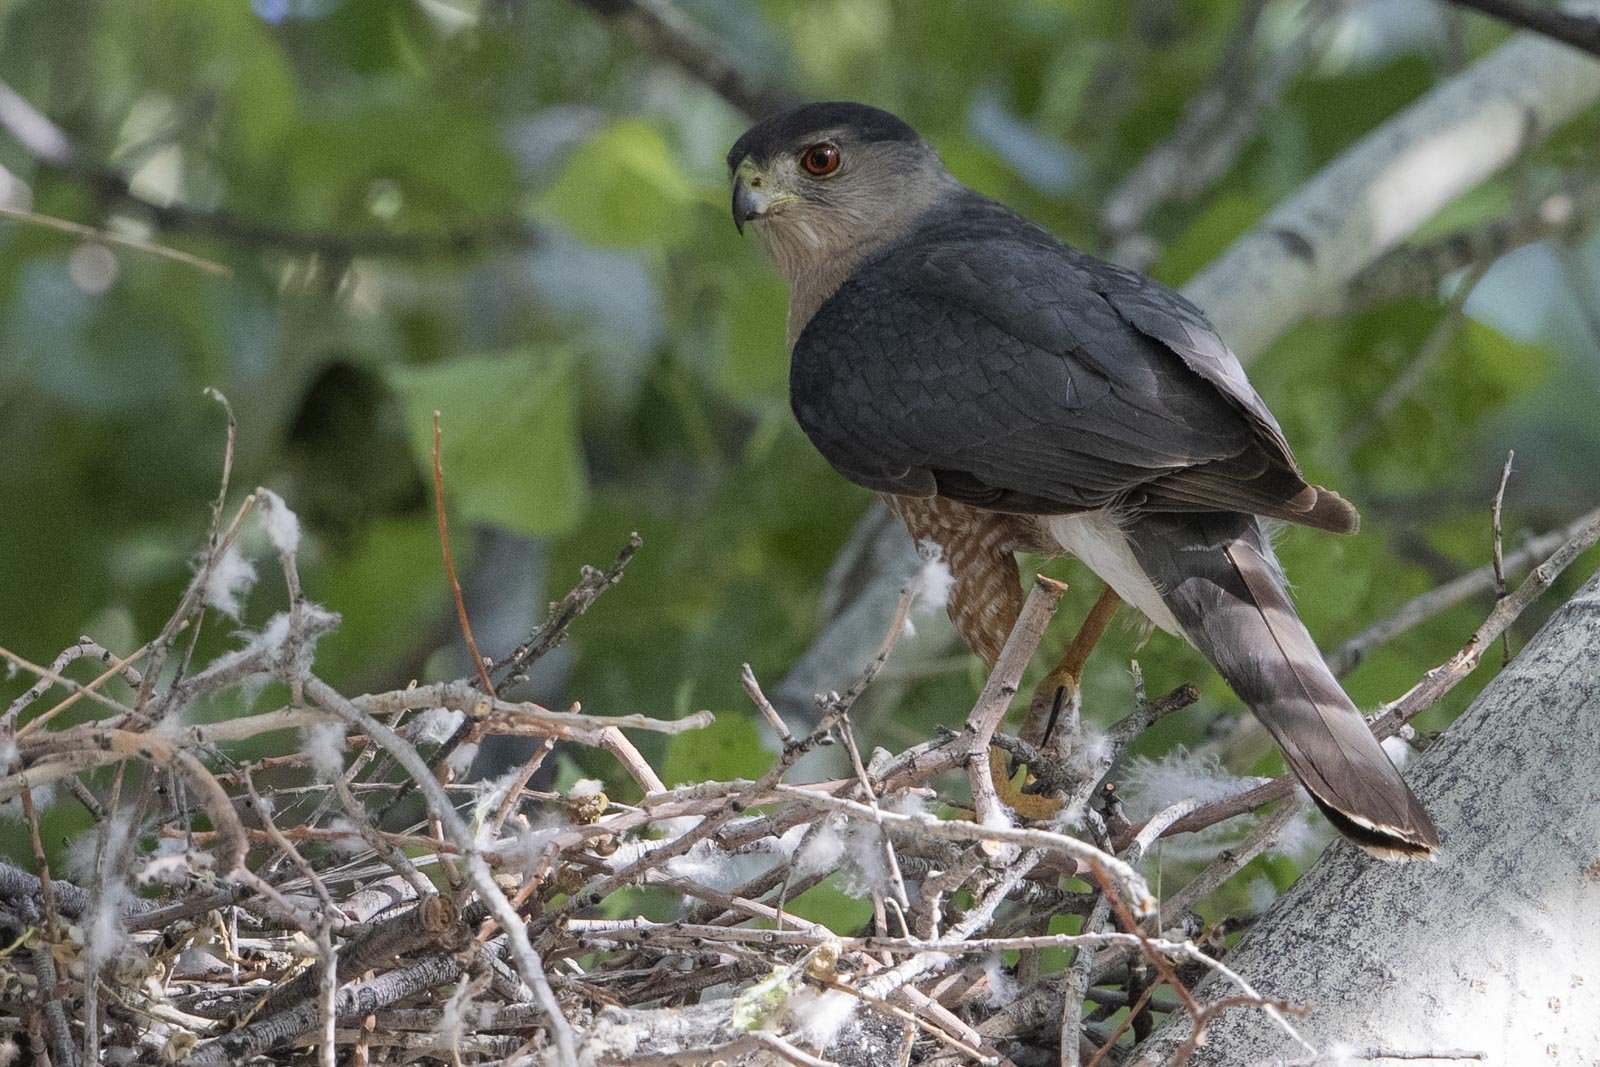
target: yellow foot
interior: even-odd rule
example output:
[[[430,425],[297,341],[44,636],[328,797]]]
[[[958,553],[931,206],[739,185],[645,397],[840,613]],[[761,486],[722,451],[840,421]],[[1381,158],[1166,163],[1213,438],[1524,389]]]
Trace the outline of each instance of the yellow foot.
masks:
[[[1044,744],[1054,714],[1058,711],[1075,719],[1079,682],[1088,657],[1103,635],[1121,603],[1117,594],[1107,586],[1094,604],[1076,635],[1063,651],[1056,665],[1035,687],[1027,716],[1020,734],[1021,738],[1035,745]]]
[[[1025,793],[1021,789],[1033,780],[1024,768],[1020,775],[1021,783],[1014,782],[1008,771],[1009,762],[1005,753],[992,748],[989,753],[990,766],[997,793],[1001,801],[1023,818],[1041,821],[1051,819],[1062,810],[1063,805],[1052,797]]]

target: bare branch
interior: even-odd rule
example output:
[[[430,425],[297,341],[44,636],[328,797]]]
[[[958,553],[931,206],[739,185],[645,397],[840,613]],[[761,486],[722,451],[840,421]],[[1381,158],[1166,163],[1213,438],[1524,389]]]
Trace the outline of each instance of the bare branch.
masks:
[[[1457,6],[1473,10],[1518,28],[1532,31],[1591,54],[1600,58],[1600,18],[1590,15],[1578,14],[1516,0],[1446,0]]]
[[[723,55],[724,49],[667,0],[572,0],[575,4],[606,20],[617,24],[640,48],[662,59],[712,90],[751,120],[786,109],[800,100],[782,88],[765,86]]]

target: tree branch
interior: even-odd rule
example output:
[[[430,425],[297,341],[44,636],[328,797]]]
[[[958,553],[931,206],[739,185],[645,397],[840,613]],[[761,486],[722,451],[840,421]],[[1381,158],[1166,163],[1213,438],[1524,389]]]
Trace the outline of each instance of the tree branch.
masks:
[[[654,55],[702,83],[751,120],[786,109],[800,102],[798,97],[782,87],[765,84],[723,55],[723,48],[667,0],[571,0],[575,4],[620,27],[641,49]]]
[[[1600,58],[1600,18],[1536,5],[1515,0],[1447,0],[1450,4],[1475,11],[1521,29],[1532,31],[1591,54]]]
[[[1363,267],[1397,244],[1449,202],[1514,161],[1545,136],[1600,99],[1600,63],[1538,36],[1523,33],[1441,85],[1364,137],[1283,203],[1183,288],[1204,309],[1223,337],[1247,362],[1298,321],[1329,306]]]
[[[92,159],[73,143],[57,125],[9,86],[0,82],[0,129],[4,129],[40,164],[86,184],[99,195],[140,216],[167,233],[192,235],[257,249],[269,249],[288,254],[323,255],[338,259],[395,257],[420,259],[464,257],[500,247],[532,247],[546,239],[543,228],[513,218],[465,224],[429,234],[380,231],[348,233],[308,230],[249,219],[228,211],[180,204],[157,204],[138,195],[125,175]]]

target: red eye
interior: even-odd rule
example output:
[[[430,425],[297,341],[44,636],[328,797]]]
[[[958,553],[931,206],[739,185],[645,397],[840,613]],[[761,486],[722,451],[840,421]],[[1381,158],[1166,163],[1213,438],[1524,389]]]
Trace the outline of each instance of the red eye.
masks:
[[[819,177],[826,176],[834,172],[839,167],[840,157],[838,148],[830,143],[819,143],[808,148],[802,153],[800,161],[803,168],[809,174]]]

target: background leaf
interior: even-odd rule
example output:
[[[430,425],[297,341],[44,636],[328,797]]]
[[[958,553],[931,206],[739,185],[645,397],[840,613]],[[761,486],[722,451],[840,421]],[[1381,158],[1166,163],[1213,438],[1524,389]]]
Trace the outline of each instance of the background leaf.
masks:
[[[578,518],[585,491],[585,480],[578,452],[576,414],[571,357],[559,352],[530,350],[499,356],[470,357],[435,366],[391,368],[388,378],[404,403],[414,458],[423,469],[431,472],[434,410],[441,412],[442,454],[447,495],[464,519],[529,534],[552,534],[567,531]]]

